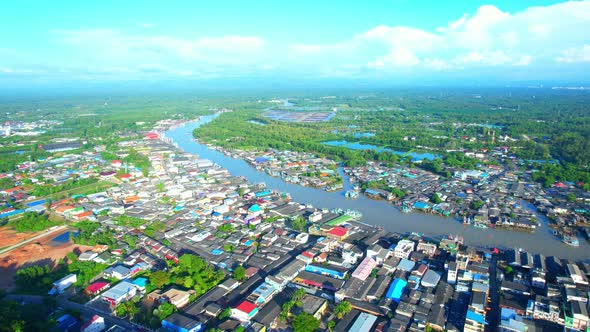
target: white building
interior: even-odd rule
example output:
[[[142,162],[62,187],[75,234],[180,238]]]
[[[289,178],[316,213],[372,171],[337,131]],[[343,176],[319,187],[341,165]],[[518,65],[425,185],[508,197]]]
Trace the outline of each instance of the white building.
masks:
[[[60,294],[66,289],[72,285],[76,282],[77,282],[77,275],[75,274],[70,274],[53,283],[53,287],[52,288],[48,293],[49,295]]]
[[[104,318],[100,316],[96,315],[94,315],[91,320],[87,322],[81,327],[80,331],[83,332],[99,332],[103,331],[106,327],[105,325]]]
[[[412,251],[414,251],[415,247],[415,243],[412,241],[403,239],[399,241],[394,250],[394,255],[395,257],[408,259]]]

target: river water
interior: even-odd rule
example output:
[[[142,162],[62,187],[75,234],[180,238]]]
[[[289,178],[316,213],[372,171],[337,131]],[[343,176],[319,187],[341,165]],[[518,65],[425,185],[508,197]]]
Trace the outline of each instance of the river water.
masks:
[[[556,238],[545,224],[533,234],[513,231],[494,229],[482,229],[464,225],[459,221],[452,218],[445,218],[435,215],[416,213],[404,214],[388,202],[368,199],[362,195],[356,200],[345,199],[344,192],[352,187],[345,177],[344,190],[337,192],[330,192],[286,183],[282,179],[273,177],[257,170],[242,160],[229,157],[218,151],[209,148],[205,145],[194,141],[192,134],[194,129],[213,120],[218,115],[202,116],[199,121],[189,122],[184,126],[171,129],[164,134],[173,140],[184,151],[195,154],[204,159],[208,159],[225,168],[234,176],[243,176],[253,183],[264,182],[270,188],[283,192],[289,192],[294,201],[311,204],[317,208],[337,208],[357,210],[363,214],[362,222],[373,225],[382,226],[389,231],[401,233],[410,232],[416,232],[435,237],[450,235],[459,235],[463,237],[467,245],[496,246],[502,248],[521,248],[532,253],[540,253],[545,255],[580,260],[590,259],[590,245],[580,236],[580,247],[572,247],[564,244]]]

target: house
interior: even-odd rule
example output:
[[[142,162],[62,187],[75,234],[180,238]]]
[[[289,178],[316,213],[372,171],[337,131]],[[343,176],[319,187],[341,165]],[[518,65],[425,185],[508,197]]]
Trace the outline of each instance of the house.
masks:
[[[131,274],[131,270],[128,268],[122,265],[116,265],[116,266],[105,269],[104,274],[107,276],[115,278],[120,280],[129,277]]]
[[[336,226],[331,229],[326,233],[327,237],[336,239],[337,240],[341,241],[347,238],[349,234],[347,229],[343,227],[340,226]]]
[[[413,241],[402,239],[397,244],[394,249],[394,255],[395,257],[408,259],[412,251],[414,251],[415,245]]]
[[[351,276],[353,277],[364,281],[369,276],[376,265],[376,261],[372,258],[370,257],[366,257],[359,265],[352,274]]]
[[[372,331],[372,328],[375,323],[377,319],[377,316],[369,314],[365,312],[361,312],[356,319],[353,324],[348,331],[353,332],[367,332]]]
[[[87,322],[80,328],[80,332],[100,332],[104,330],[106,328],[104,318],[100,316],[96,315],[94,315],[91,319],[91,320]]]
[[[79,255],[78,259],[81,261],[90,261],[95,259],[98,255],[98,253],[89,250]]]
[[[248,321],[252,318],[258,313],[258,309],[256,305],[252,303],[247,301],[243,301],[236,307],[231,309],[232,313],[232,317],[242,321]]]
[[[301,299],[302,305],[302,311],[311,315],[315,317],[316,319],[321,320],[322,315],[324,315],[328,307],[328,300],[309,294],[305,294],[302,300]]]
[[[166,318],[161,322],[162,328],[169,331],[178,332],[202,332],[205,328],[204,324],[195,319],[191,318],[190,317],[179,312],[176,312]]]
[[[110,287],[110,283],[103,281],[98,281],[91,284],[85,289],[86,293],[93,295],[96,295]]]
[[[405,280],[397,278],[390,285],[388,289],[386,294],[386,298],[394,300],[394,301],[399,303],[399,302],[408,283]]]
[[[77,282],[77,275],[75,274],[70,274],[53,283],[53,287],[52,288],[48,293],[49,295],[60,294],[66,289],[72,285],[76,282]]]
[[[126,301],[130,299],[137,294],[137,288],[131,283],[127,281],[121,281],[113,287],[108,290],[101,295],[101,298],[111,304],[112,307],[116,306],[122,302]]]
[[[174,306],[179,309],[185,306],[189,303],[190,299],[191,291],[183,291],[173,287],[162,293],[162,290],[156,290],[149,294],[148,295],[148,299],[158,303],[168,302]]]

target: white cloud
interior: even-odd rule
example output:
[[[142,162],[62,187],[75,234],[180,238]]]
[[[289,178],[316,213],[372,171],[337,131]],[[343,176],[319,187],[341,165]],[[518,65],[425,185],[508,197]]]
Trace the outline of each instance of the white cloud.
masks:
[[[149,28],[151,28],[155,25],[151,23],[140,23],[139,25],[140,27],[148,29]]]
[[[473,15],[465,14],[433,32],[407,26],[392,26],[380,25],[341,42],[329,44],[298,44],[293,47],[294,57],[340,66],[345,63],[364,63],[368,68],[385,70],[403,67],[424,68],[439,70],[464,69],[469,67],[530,66],[533,62],[533,57],[529,54],[535,54],[535,64],[550,64],[556,60],[562,62],[587,61],[586,51],[579,47],[590,42],[590,36],[586,31],[590,23],[590,1],[576,1],[541,7],[532,7],[516,13],[505,12],[492,5],[481,6]]]
[[[559,57],[555,58],[557,62],[566,63],[590,62],[590,45],[587,44],[580,48],[571,48],[564,51],[562,53]]]

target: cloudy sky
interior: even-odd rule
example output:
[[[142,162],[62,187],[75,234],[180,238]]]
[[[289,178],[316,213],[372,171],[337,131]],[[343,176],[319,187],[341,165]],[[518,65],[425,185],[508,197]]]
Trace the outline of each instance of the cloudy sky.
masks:
[[[23,0],[3,3],[0,16],[0,83],[25,82],[175,80],[193,80],[246,78],[329,79],[405,82],[434,81],[447,82],[505,82],[555,80],[575,83],[588,81],[587,73],[590,68],[590,1],[483,1],[471,0],[433,1],[419,0],[323,1],[207,1],[162,1],[31,1]]]

